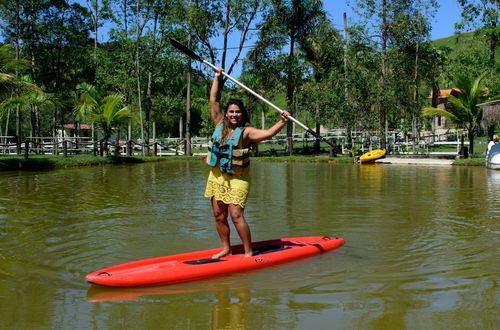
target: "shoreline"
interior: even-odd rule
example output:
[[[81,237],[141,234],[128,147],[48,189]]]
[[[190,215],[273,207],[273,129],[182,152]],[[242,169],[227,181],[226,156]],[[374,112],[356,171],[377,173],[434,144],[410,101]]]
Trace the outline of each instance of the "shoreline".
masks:
[[[120,157],[112,156],[106,157],[88,156],[82,155],[65,157],[61,156],[39,155],[34,155],[27,159],[23,156],[4,156],[0,155],[0,171],[6,171],[23,170],[30,171],[45,170],[74,167],[105,165],[112,165],[133,164],[174,160],[195,161],[204,161],[204,156],[181,156],[151,157],[141,156]],[[422,157],[421,158],[399,157],[388,157],[375,160],[375,164],[391,164],[424,165],[485,166],[485,159],[481,157],[465,159],[450,159]],[[298,162],[319,163],[342,164],[351,164],[355,165],[353,158],[345,156],[331,157],[324,155],[305,156],[301,155],[298,156],[251,157],[251,161],[284,162]]]

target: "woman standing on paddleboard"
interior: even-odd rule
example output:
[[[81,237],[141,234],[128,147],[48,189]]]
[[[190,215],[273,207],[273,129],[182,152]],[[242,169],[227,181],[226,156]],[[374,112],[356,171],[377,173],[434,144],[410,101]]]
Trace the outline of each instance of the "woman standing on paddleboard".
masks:
[[[251,233],[244,216],[244,210],[249,189],[249,178],[248,174],[249,158],[249,148],[252,144],[268,139],[279,133],[288,120],[289,113],[285,111],[280,113],[281,119],[269,129],[263,130],[250,126],[248,114],[241,100],[230,99],[225,108],[225,113],[221,112],[220,103],[222,84],[222,67],[215,72],[210,94],[210,103],[211,119],[216,127],[209,145],[209,151],[207,157],[207,162],[212,168],[209,175],[205,192],[205,197],[210,198],[215,218],[216,228],[222,244],[222,251],[216,254],[212,258],[217,259],[231,254],[230,235],[230,229],[228,221],[229,214],[243,244],[246,257],[252,256]]]

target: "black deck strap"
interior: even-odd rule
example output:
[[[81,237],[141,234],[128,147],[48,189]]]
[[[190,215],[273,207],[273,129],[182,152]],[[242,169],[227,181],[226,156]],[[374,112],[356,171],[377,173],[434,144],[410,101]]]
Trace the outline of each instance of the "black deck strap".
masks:
[[[194,265],[199,265],[213,263],[225,261],[226,260],[218,259],[213,259],[209,258],[211,259],[204,259],[188,261],[185,261],[182,263]]]
[[[265,247],[258,248],[254,250],[253,255],[259,255],[276,252],[284,250],[291,249],[291,247],[277,246],[263,246]]]
[[[282,245],[266,245],[261,247],[255,248],[253,250],[253,256],[276,252],[284,250],[291,249],[291,247],[287,246],[286,247]],[[244,254],[244,250],[234,253],[232,253],[236,255],[239,254]]]

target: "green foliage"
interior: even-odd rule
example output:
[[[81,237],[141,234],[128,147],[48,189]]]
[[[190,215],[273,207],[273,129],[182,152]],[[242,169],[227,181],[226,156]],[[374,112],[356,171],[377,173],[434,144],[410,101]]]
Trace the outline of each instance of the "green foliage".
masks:
[[[0,47],[0,102],[4,101],[13,95],[18,90],[36,89],[37,88],[25,78],[19,78],[17,73],[21,72],[29,67],[29,62],[23,59],[16,59],[13,47],[9,44],[5,44]]]
[[[78,86],[78,101],[74,109],[75,115],[83,121],[87,121],[96,124],[102,131],[105,140],[110,138],[114,129],[134,118],[130,112],[128,106],[124,106],[124,96],[118,93],[114,93],[103,97],[97,92],[94,86],[85,83]]]
[[[433,44],[446,54],[449,59],[444,70],[448,73],[443,81],[443,85],[450,88],[455,86],[452,85],[453,77],[460,75],[467,75],[472,76],[477,74],[477,72],[485,72],[490,66],[490,49],[489,40],[484,29],[473,32],[458,34],[454,36],[433,41]],[[500,94],[500,75],[491,72],[500,72],[500,57],[495,55],[495,62],[494,69],[484,78],[484,84],[490,91],[490,95],[496,95]],[[496,53],[499,53],[497,48]]]

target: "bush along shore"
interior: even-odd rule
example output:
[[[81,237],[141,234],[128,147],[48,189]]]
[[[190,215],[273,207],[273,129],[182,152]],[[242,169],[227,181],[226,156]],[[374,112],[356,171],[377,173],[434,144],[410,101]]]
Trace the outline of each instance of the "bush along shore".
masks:
[[[132,164],[174,160],[197,161],[204,161],[204,156],[196,156],[192,157],[186,156],[151,157],[141,156],[112,156],[108,157],[86,156],[81,155],[65,157],[45,155],[35,155],[28,158],[21,156],[0,156],[0,170],[27,170],[31,171],[84,166],[106,165],[119,164]],[[252,157],[252,161],[281,162],[299,162],[322,163],[347,164],[355,164],[352,157],[340,156],[342,157],[315,156],[277,156],[273,157]],[[469,166],[485,166],[484,156],[465,159],[456,159],[452,165]]]

